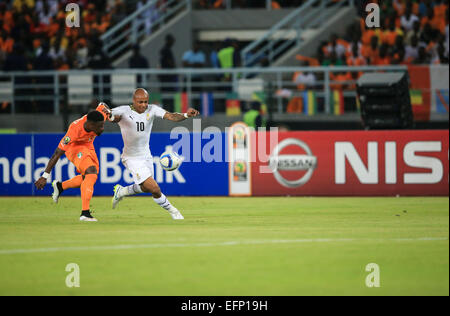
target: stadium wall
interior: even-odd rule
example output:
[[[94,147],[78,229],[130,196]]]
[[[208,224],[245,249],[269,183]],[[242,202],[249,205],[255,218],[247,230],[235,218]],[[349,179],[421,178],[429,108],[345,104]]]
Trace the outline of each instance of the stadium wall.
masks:
[[[232,182],[247,181],[249,191],[245,191],[247,195],[260,196],[392,196],[400,195],[417,196],[449,196],[449,130],[415,130],[409,131],[281,132],[273,139],[268,132],[249,133],[249,161],[244,161],[236,168],[235,160],[229,164],[229,152],[234,147],[226,133],[154,133],[151,138],[151,149],[154,156],[155,177],[166,195],[199,196],[216,196],[243,195],[229,189]],[[43,191],[36,191],[33,183],[42,173],[63,134],[17,134],[13,135],[0,135],[0,196],[49,196],[52,188],[48,185]],[[94,142],[100,163],[99,179],[95,187],[95,195],[111,196],[113,186],[117,183],[124,185],[132,184],[132,179],[119,160],[123,145],[121,134],[104,134]],[[173,173],[165,172],[158,164],[158,155],[171,147],[187,159],[180,168]],[[75,175],[75,168],[64,156],[55,167],[52,173],[53,179],[65,180]],[[69,190],[66,195],[79,195],[79,190]]]

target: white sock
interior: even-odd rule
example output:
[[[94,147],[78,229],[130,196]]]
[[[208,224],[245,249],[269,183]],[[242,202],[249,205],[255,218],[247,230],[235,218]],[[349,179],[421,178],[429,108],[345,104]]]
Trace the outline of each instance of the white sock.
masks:
[[[168,201],[167,197],[163,194],[162,193],[160,198],[153,198],[154,201],[159,205],[166,210],[169,210],[172,206],[170,202]]]
[[[141,189],[140,185],[136,184],[134,184],[123,188],[119,193],[119,197],[135,195],[138,194],[143,193],[143,191]]]

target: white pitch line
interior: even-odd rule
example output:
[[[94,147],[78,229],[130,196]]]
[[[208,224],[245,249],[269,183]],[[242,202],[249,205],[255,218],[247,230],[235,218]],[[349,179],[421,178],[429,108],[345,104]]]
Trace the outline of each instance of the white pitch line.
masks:
[[[36,248],[34,249],[10,249],[0,250],[0,255],[18,254],[37,253],[63,252],[70,251],[87,251],[122,250],[156,248],[195,247],[213,247],[224,246],[247,245],[279,244],[296,243],[314,243],[345,242],[365,241],[372,242],[401,242],[424,241],[446,241],[450,239],[447,237],[423,237],[419,238],[406,238],[384,239],[366,239],[344,238],[331,238],[309,239],[274,240],[259,240],[233,241],[209,243],[174,243],[138,244],[101,246],[69,247]]]

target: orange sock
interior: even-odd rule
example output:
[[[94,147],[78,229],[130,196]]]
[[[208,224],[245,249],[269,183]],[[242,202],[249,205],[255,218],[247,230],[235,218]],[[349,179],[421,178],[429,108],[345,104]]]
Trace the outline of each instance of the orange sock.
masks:
[[[80,187],[81,191],[82,206],[82,210],[89,210],[90,208],[90,201],[93,195],[94,187],[94,185],[97,179],[97,174],[87,174],[82,182]]]
[[[68,180],[63,182],[62,184],[63,190],[69,189],[72,188],[78,188],[80,187],[83,180],[81,175],[78,175]]]

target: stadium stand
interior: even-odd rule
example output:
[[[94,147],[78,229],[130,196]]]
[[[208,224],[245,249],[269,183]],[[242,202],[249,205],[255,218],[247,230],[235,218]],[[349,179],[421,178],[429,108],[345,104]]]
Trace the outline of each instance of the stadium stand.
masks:
[[[365,27],[364,1],[318,1],[313,0],[291,1],[237,1],[133,0],[63,1],[41,0],[12,0],[0,2],[0,57],[1,113],[83,113],[98,99],[115,104],[130,97],[121,84],[125,78],[132,78],[133,85],[144,86],[152,90],[152,102],[158,102],[174,110],[176,105],[183,107],[186,100],[198,109],[210,106],[205,100],[209,98],[215,100],[207,119],[226,114],[218,122],[231,122],[240,118],[249,102],[256,98],[263,103],[263,111],[274,114],[274,120],[301,119],[316,124],[317,114],[335,115],[330,120],[352,117],[353,123],[358,120],[358,106],[356,102],[356,81],[364,72],[361,67],[382,67],[399,66],[403,71],[410,65],[448,65],[448,5],[446,1],[408,0],[378,1],[381,8],[381,27],[373,29]],[[70,28],[65,25],[66,16],[65,6],[69,3],[77,3],[81,10],[81,28]],[[276,67],[323,67],[304,71]],[[240,67],[250,67],[256,71],[227,71]],[[13,76],[14,71],[32,71],[26,76]],[[251,94],[262,85],[265,93],[258,96]],[[195,62],[197,51],[201,53],[201,67]],[[36,71],[57,71],[41,77]],[[337,72],[332,66],[349,66]],[[171,35],[174,41],[169,47],[166,41]],[[238,109],[227,109],[230,104],[238,104]],[[164,68],[175,72],[169,74],[161,73]],[[69,70],[84,70],[82,74],[69,72]],[[282,115],[299,114],[295,117]]]

